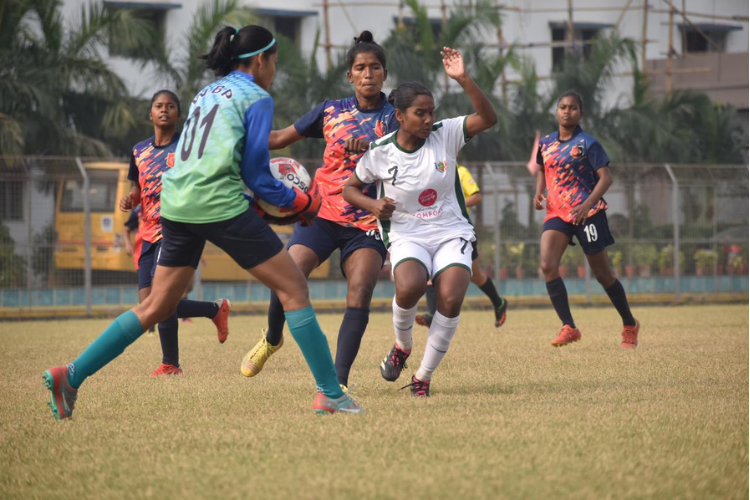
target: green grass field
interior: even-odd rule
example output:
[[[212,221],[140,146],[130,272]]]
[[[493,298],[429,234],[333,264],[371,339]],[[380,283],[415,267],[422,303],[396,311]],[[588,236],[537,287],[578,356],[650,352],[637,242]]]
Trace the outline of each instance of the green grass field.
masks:
[[[219,345],[210,321],[199,319],[181,328],[183,376],[155,380],[147,376],[161,361],[158,337],[145,337],[82,386],[73,420],[58,422],[51,417],[41,376],[45,368],[72,360],[109,322],[101,320],[0,323],[0,497],[5,498],[326,498],[698,498],[748,498],[748,306],[695,306],[639,308],[636,312],[643,325],[639,347],[633,351],[620,350],[618,318],[613,308],[574,309],[583,341],[557,350],[549,345],[558,327],[552,309],[510,310],[507,325],[496,331],[489,312],[466,311],[449,353],[433,379],[431,399],[417,401],[399,389],[418,365],[427,331],[417,326],[412,366],[396,384],[381,380],[377,364],[393,344],[390,314],[373,314],[351,379],[359,385],[356,396],[369,411],[367,415],[316,416],[311,410],[314,386],[297,345],[290,339],[256,379],[246,379],[239,374],[240,358],[258,340],[264,317],[232,316],[228,343]],[[341,315],[321,315],[320,323],[334,341]]]

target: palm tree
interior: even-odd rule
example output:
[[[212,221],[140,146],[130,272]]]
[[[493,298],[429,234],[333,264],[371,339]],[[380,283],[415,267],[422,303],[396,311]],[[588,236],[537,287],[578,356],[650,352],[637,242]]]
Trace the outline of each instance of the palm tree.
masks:
[[[157,47],[149,53],[144,65],[152,62],[157,65],[158,72],[172,82],[182,102],[190,102],[197,93],[215,78],[206,68],[205,63],[199,56],[206,54],[211,48],[216,34],[222,27],[229,25],[240,27],[253,23],[255,18],[249,8],[241,6],[239,0],[208,0],[197,10],[189,27],[185,32],[180,46],[187,47],[187,51],[178,51],[171,47]],[[171,54],[182,54],[175,59]]]
[[[104,141],[110,136],[120,133],[134,123],[124,83],[108,66],[103,58],[110,33],[136,47],[148,28],[127,10],[109,10],[96,3],[82,6],[78,20],[70,25],[63,22],[60,0],[7,0],[0,8],[0,146],[5,154],[23,153],[101,155],[110,154],[110,150]]]

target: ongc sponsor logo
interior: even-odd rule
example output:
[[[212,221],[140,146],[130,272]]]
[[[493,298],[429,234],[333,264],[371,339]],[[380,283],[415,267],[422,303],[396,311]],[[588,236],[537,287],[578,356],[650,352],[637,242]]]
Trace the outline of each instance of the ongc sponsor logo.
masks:
[[[427,189],[420,194],[418,198],[419,203],[423,206],[432,206],[436,202],[437,198],[437,192],[433,189]]]

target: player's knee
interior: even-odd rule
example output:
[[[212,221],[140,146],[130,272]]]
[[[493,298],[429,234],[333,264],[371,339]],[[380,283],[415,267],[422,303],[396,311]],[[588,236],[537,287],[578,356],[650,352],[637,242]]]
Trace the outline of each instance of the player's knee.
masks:
[[[349,307],[368,308],[370,304],[374,290],[374,284],[354,284],[347,290],[347,306]]]
[[[541,260],[540,267],[541,272],[545,275],[545,277],[557,275],[559,267],[557,263],[545,260]]]
[[[397,284],[396,289],[397,302],[400,304],[405,304],[409,307],[416,305],[426,290],[426,285],[420,286],[416,285],[412,286],[405,285],[399,286]]]
[[[452,294],[445,297],[440,298],[438,304],[438,309],[442,315],[449,318],[453,318],[457,317],[460,313],[464,297]]]
[[[281,291],[277,290],[275,291],[282,305],[284,310],[289,311],[300,309],[306,307],[310,304],[308,287],[305,285],[304,286],[296,287],[286,291]]]
[[[141,309],[141,314],[138,315],[143,319],[143,323],[154,324],[159,323],[169,318],[176,310],[178,304],[155,299],[152,294],[139,306]]]

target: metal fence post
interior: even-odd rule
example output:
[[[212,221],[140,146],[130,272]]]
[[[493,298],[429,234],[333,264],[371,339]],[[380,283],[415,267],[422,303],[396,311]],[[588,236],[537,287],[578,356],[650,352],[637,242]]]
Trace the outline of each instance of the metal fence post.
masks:
[[[196,299],[194,300],[202,301],[203,299],[202,273],[202,263],[199,262],[199,264],[194,274],[193,290],[195,293]]]
[[[680,276],[679,255],[680,249],[679,206],[679,184],[669,164],[664,164],[664,167],[668,174],[673,184],[672,199],[673,231],[673,237],[674,241],[673,245],[674,249],[673,261],[674,267],[674,276],[675,298],[676,302],[680,300]]]
[[[83,179],[83,190],[82,188],[85,227],[85,254],[84,281],[86,316],[91,316],[92,310],[92,272],[91,249],[91,221],[90,192],[90,180],[87,172],[79,157],[76,157],[75,161]]]
[[[491,167],[488,161],[485,165],[485,169],[489,172],[493,182],[493,215],[492,219],[493,223],[493,232],[495,252],[494,253],[495,279],[499,287],[501,282],[500,269],[501,262],[500,259],[500,246],[501,242],[500,233],[500,226],[498,200],[498,183],[496,182],[494,169]]]

